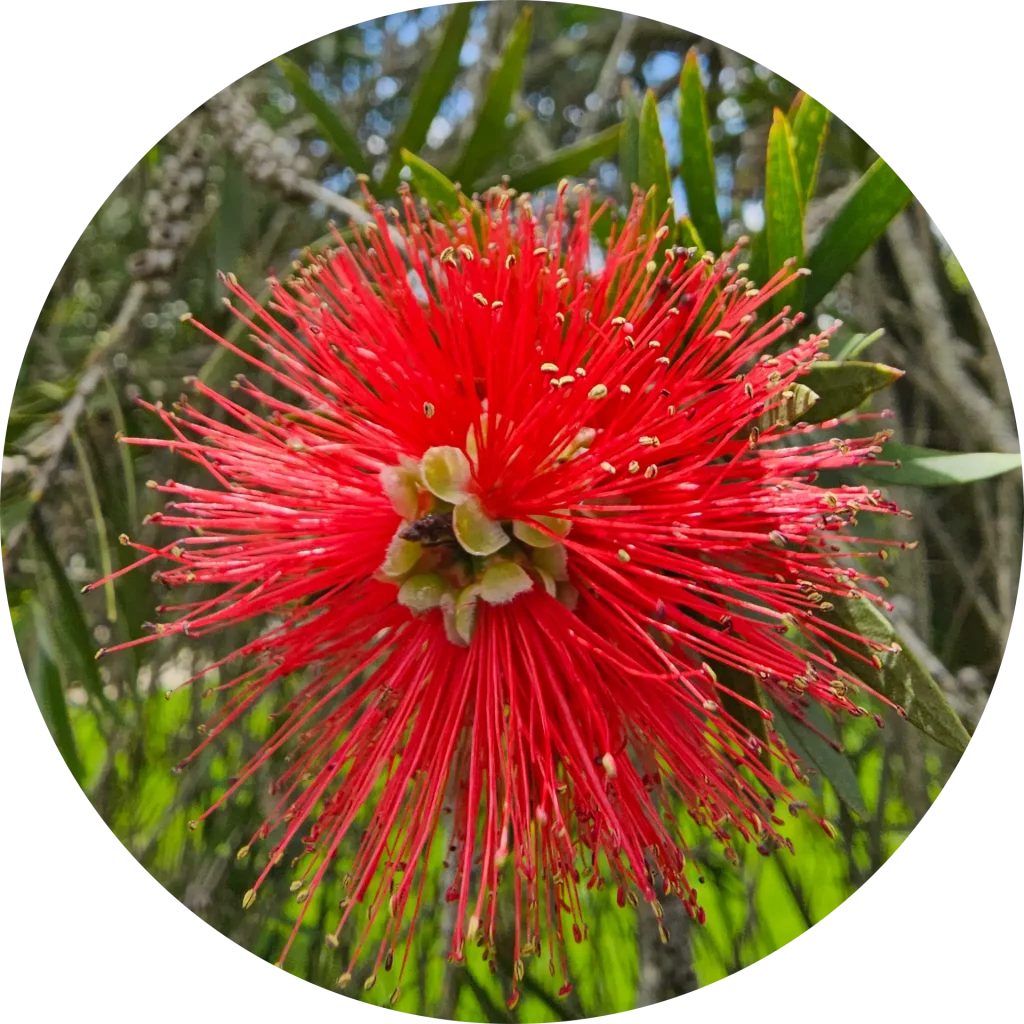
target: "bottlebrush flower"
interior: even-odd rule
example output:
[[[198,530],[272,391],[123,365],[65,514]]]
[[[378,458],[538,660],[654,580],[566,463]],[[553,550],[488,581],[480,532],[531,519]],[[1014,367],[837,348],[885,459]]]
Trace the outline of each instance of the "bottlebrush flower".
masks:
[[[474,942],[494,960],[498,915],[513,923],[511,1005],[531,953],[566,981],[565,939],[586,935],[579,889],[616,885],[619,903],[677,898],[701,921],[693,869],[673,814],[681,806],[730,851],[737,838],[788,847],[776,806],[792,801],[770,766],[772,757],[800,771],[758,702],[730,681],[746,677],[794,714],[810,700],[858,714],[858,680],[837,665],[835,652],[854,639],[824,616],[831,595],[859,594],[858,543],[845,529],[860,510],[891,514],[896,508],[865,487],[817,487],[818,471],[855,467],[878,454],[884,434],[848,441],[814,440],[797,420],[815,396],[798,382],[827,343],[827,332],[775,352],[793,322],[758,314],[794,276],[787,268],[758,290],[731,253],[700,258],[665,246],[666,227],[647,237],[639,199],[603,257],[591,250],[591,197],[582,189],[573,213],[564,186],[544,217],[501,189],[445,221],[428,216],[404,193],[400,212],[371,203],[373,223],[273,286],[269,313],[229,275],[224,281],[261,354],[253,357],[198,323],[197,327],[258,369],[261,383],[239,377],[231,398],[193,381],[201,402],[153,408],[170,436],[130,442],[171,448],[206,471],[206,482],[151,484],[170,500],[151,520],[182,534],[159,549],[136,543],[145,561],[167,560],[155,578],[172,587],[203,585],[203,599],[171,607],[157,634],[198,636],[250,623],[253,639],[216,667],[240,666],[198,749],[206,748],[287,678],[302,679],[268,743],[241,769],[213,812],[280,750],[289,764],[274,785],[275,806],[248,846],[266,840],[266,863],[243,902],[249,906],[275,864],[299,851],[300,900],[313,893],[336,860],[343,838],[362,829],[357,854],[344,865],[346,893],[329,946],[360,908],[344,984],[361,958],[371,963],[370,986],[414,932],[435,845],[447,847],[455,920],[450,956],[460,961]],[[749,728],[751,711],[766,719],[768,744]]]

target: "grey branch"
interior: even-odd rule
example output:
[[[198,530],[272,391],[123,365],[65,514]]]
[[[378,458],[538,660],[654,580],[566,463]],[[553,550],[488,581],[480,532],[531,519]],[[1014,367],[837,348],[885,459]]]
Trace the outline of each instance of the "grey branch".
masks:
[[[588,108],[580,126],[579,137],[583,138],[593,133],[602,109],[616,92],[619,79],[618,64],[622,55],[630,45],[637,26],[637,16],[623,13],[621,17],[620,25],[612,42],[592,93],[602,102],[593,109]]]
[[[31,504],[35,507],[48,489],[61,462],[64,450],[90,398],[104,377],[107,357],[120,346],[149,289],[145,282],[135,282],[130,288],[114,322],[105,336],[98,337],[97,343],[90,353],[72,396],[62,410],[59,420],[47,434],[46,447],[49,453],[44,462],[35,470],[30,493]],[[29,528],[29,516],[15,524],[9,535],[3,560],[5,572],[9,569],[15,554],[24,540]]]
[[[940,293],[930,269],[925,239],[913,230],[909,213],[904,213],[890,224],[887,233],[897,267],[907,289],[911,305],[921,326],[923,353],[950,406],[955,410],[965,435],[977,443],[1000,452],[1018,452],[1019,445],[1012,421],[964,368],[957,354],[956,336]]]

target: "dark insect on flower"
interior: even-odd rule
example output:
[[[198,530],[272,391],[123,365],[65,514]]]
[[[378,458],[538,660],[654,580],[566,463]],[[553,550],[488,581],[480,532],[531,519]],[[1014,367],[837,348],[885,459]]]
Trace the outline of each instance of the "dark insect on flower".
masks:
[[[451,513],[432,513],[425,515],[402,529],[398,535],[401,540],[412,542],[417,542],[426,547],[455,542],[455,537]]]
[[[289,752],[268,815],[243,850],[269,843],[266,860],[243,903],[250,906],[274,865],[299,853],[297,928],[347,835],[359,834],[358,851],[343,864],[345,894],[328,942],[356,930],[342,984],[362,958],[400,983],[420,907],[435,890],[431,855],[447,850],[456,916],[450,955],[460,961],[475,943],[493,960],[498,915],[513,924],[515,962],[541,954],[568,989],[565,935],[587,937],[580,886],[615,886],[622,906],[669,892],[702,922],[693,864],[673,814],[680,807],[733,857],[737,840],[768,850],[790,843],[777,829],[776,805],[795,806],[768,760],[799,768],[739,677],[795,713],[810,701],[851,712],[860,683],[834,656],[854,639],[826,614],[834,595],[872,599],[857,564],[885,544],[846,532],[855,515],[897,511],[874,490],[816,485],[818,471],[848,469],[876,456],[885,434],[833,443],[815,440],[798,418],[816,397],[798,380],[821,354],[826,334],[776,350],[794,323],[760,313],[795,273],[787,268],[757,289],[730,253],[695,260],[663,245],[667,228],[645,237],[640,199],[600,257],[590,245],[595,212],[584,189],[573,212],[564,187],[544,216],[500,189],[443,221],[424,215],[407,193],[394,219],[370,200],[373,222],[274,287],[267,311],[230,276],[224,280],[260,352],[255,356],[195,325],[256,367],[263,384],[241,378],[230,398],[195,381],[200,403],[152,408],[167,436],[131,443],[169,447],[205,472],[205,480],[152,485],[169,501],[152,519],[180,535],[159,549],[134,544],[168,586],[204,585],[206,599],[172,608],[159,633],[198,636],[252,622],[252,638],[216,668],[235,676],[214,689],[229,695],[208,726],[197,753],[231,730],[243,714],[288,679],[302,678],[302,690],[280,709],[275,735],[238,772],[211,814],[279,751]],[[766,718],[756,736],[742,708]],[[514,1005],[523,971],[516,967],[509,999]]]

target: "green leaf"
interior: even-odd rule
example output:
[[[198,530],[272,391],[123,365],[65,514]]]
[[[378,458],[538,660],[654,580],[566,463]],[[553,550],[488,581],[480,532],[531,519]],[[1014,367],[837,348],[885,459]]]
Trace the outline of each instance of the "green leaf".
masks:
[[[768,750],[769,743],[766,720],[757,710],[736,697],[741,697],[752,702],[758,707],[764,707],[761,692],[752,675],[717,661],[712,664],[719,685],[716,688],[725,711],[743,725],[761,744],[760,759],[767,768],[771,766],[771,756]]]
[[[805,93],[801,93],[790,116],[794,141],[796,164],[805,210],[807,203],[813,195],[822,153],[827,136],[831,114],[823,105]]]
[[[116,444],[122,473],[104,472],[95,475],[100,505],[109,524],[111,535],[131,534],[139,528],[140,520],[137,505],[137,493],[133,446],[128,444]],[[114,589],[125,638],[137,639],[143,635],[145,621],[151,617],[155,594],[146,573],[138,572],[122,577]],[[127,436],[131,433],[119,402],[118,393],[108,373],[104,376],[108,395],[107,408],[117,429]],[[137,553],[132,549],[119,544],[110,546],[115,570],[123,569],[136,561]],[[89,434],[83,434],[93,465],[103,465],[103,457]],[[140,665],[140,648],[133,648],[131,657]]]
[[[247,214],[251,214],[252,206],[248,191],[248,178],[238,161],[230,157],[225,157],[223,168],[223,178],[218,187],[219,200],[215,225],[214,251],[216,267],[226,272],[237,267],[243,251],[244,226]]]
[[[803,418],[807,423],[818,423],[831,419],[858,408],[870,394],[890,386],[904,375],[903,371],[883,364],[853,361],[843,362],[822,361],[814,364],[810,372],[800,378],[800,382],[813,390],[818,396],[818,400]]]
[[[596,217],[592,212],[591,227],[591,237],[604,248],[608,247],[612,226],[619,224],[619,212],[612,201],[604,205],[603,211]]]
[[[53,628],[57,640],[67,651],[80,670],[82,683],[88,692],[102,704],[115,711],[114,707],[103,691],[103,682],[96,663],[96,648],[80,604],[50,542],[38,511],[32,514],[31,520],[35,545],[48,569],[55,586],[59,608],[59,616],[54,620]]]
[[[74,381],[70,379],[65,383],[39,382],[25,387],[15,398],[15,404],[11,411],[5,441],[5,452],[11,454],[16,451],[25,433],[38,425],[41,419],[59,410],[74,391]]]
[[[319,128],[330,143],[336,155],[358,173],[368,173],[369,167],[358,140],[343,122],[338,114],[311,85],[305,71],[286,57],[278,57],[277,63],[300,103],[316,120]]]
[[[847,670],[870,688],[883,695],[904,711],[908,720],[923,732],[942,744],[958,752],[966,748],[970,735],[948,703],[937,683],[913,654],[904,649],[898,652],[888,651],[878,652],[879,669],[837,649],[840,662]],[[825,614],[843,628],[883,645],[898,643],[898,638],[891,624],[873,602],[865,598],[849,599],[834,597],[834,610]],[[869,658],[877,652],[852,639],[843,638],[844,644]]]
[[[686,194],[689,215],[700,237],[713,252],[720,253],[723,243],[721,222],[717,206],[716,176],[713,151],[709,131],[709,122],[706,97],[700,75],[696,52],[692,49],[687,55],[681,75],[680,94],[681,113],[680,128],[683,154],[681,175]]]
[[[859,816],[866,816],[867,812],[855,770],[846,755],[838,748],[834,723],[823,707],[814,700],[803,711],[805,722],[781,709],[775,715],[774,726],[794,754],[809,767],[817,768],[821,775],[830,783],[840,800]]]
[[[807,264],[812,273],[805,292],[805,307],[811,308],[823,299],[845,273],[852,269],[859,259],[883,233],[888,225],[913,198],[912,193],[884,161],[878,159],[860,179],[851,195],[824,231],[808,258]]]
[[[795,156],[793,137],[788,118],[776,108],[768,142],[766,176],[765,213],[766,218],[765,235],[767,254],[767,273],[769,277],[781,269],[788,259],[796,260],[794,267],[802,265],[804,259],[803,238],[803,203]],[[777,311],[787,304],[794,308],[799,308],[804,286],[803,279],[798,279],[775,298],[774,307]]]
[[[496,1022],[509,1021],[514,1019],[511,1014],[504,1006],[500,1005],[500,1000],[494,999],[484,986],[473,974],[471,970],[466,970],[462,976],[466,979],[468,986],[476,1000],[483,1019]]]
[[[550,16],[562,31],[568,31],[573,25],[582,24],[590,25],[602,20],[607,16],[605,9],[574,3],[560,3],[556,6],[552,6],[550,10]]]
[[[520,192],[530,192],[559,181],[564,178],[585,176],[594,162],[599,159],[613,156],[619,148],[623,127],[620,123],[557,151],[547,158],[529,164],[510,177],[510,185]],[[479,191],[485,186],[482,181],[473,187]]]
[[[694,248],[700,253],[707,249],[692,220],[688,217],[684,216],[679,221],[677,225],[677,234],[678,244],[686,248]]]
[[[37,656],[33,671],[37,689],[36,695],[47,726],[61,755],[76,781],[81,784],[84,773],[68,711],[67,703],[58,668],[40,644],[37,648]]]
[[[110,577],[114,569],[108,534],[108,524],[102,508],[94,476],[88,455],[77,432],[73,430],[69,437],[76,455],[84,489],[88,498],[95,526],[101,572],[104,578]],[[107,579],[104,588],[107,619],[112,623],[117,620],[117,607],[113,581]]]
[[[126,515],[125,532],[139,521],[137,506],[137,490],[131,446],[126,444],[117,444],[123,476],[124,511]],[[109,373],[104,375],[104,383],[108,398],[108,409],[114,421],[116,429],[123,434],[128,434],[127,426],[117,390]]]
[[[800,422],[810,422],[809,414],[818,400],[818,395],[812,389],[801,383],[795,383],[788,388],[777,405],[762,415],[758,421],[762,430],[766,430],[775,425],[786,426]]]
[[[639,184],[639,156],[641,103],[636,90],[631,81],[624,80],[622,92],[624,113],[623,132],[620,147],[619,169],[625,200],[632,201],[632,186]]]
[[[446,207],[452,214],[460,209],[459,193],[452,182],[436,168],[409,151],[401,150],[402,159],[410,168],[413,188],[427,200],[432,207]]]
[[[965,273],[955,254],[950,251],[942,254],[942,260],[948,281],[959,294],[970,295],[972,290]]]
[[[854,359],[885,334],[885,328],[880,328],[869,334],[857,333],[850,337],[835,357],[835,361],[840,362]]]
[[[12,479],[6,486],[6,492],[0,505],[0,528],[4,541],[4,553],[6,557],[8,539],[12,531],[16,529],[20,532],[27,529],[27,519],[35,505],[31,494],[26,492],[30,485],[27,480]]]
[[[70,396],[72,389],[70,382],[64,382],[40,381],[32,385],[32,389],[40,395],[54,402],[61,403],[67,400]]]
[[[639,129],[638,184],[643,193],[647,193],[654,188],[645,216],[645,223],[648,231],[654,231],[668,208],[671,195],[671,184],[665,147],[660,127],[657,108],[657,100],[653,90],[648,90],[644,98],[641,110]]]
[[[751,238],[749,261],[750,268],[748,276],[755,285],[762,286],[769,278],[766,233],[763,229]]]
[[[532,24],[532,9],[526,6],[520,15],[510,33],[497,68],[489,81],[486,94],[472,134],[454,170],[454,177],[463,183],[476,181],[485,172],[504,149],[507,132],[506,119],[512,108],[513,99],[520,86]]]
[[[460,70],[460,55],[469,26],[473,5],[469,3],[456,4],[447,21],[443,37],[430,65],[419,73],[418,83],[412,98],[411,109],[393,148],[393,155],[381,184],[381,194],[390,195],[397,185],[399,173],[405,159],[402,150],[417,152],[424,144],[431,124]]]
[[[883,461],[900,461],[901,468],[870,463],[860,468],[859,473],[869,479],[884,483],[921,487],[936,487],[961,485],[987,479],[1021,469],[1021,454],[987,452],[959,453],[887,443],[881,456]]]

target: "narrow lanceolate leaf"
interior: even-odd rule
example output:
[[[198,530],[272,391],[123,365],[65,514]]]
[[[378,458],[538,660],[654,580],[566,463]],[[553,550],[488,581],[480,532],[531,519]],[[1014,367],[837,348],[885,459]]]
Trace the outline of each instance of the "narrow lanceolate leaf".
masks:
[[[870,394],[888,387],[904,375],[904,371],[883,364],[856,361],[840,362],[823,361],[814,364],[810,372],[800,378],[800,382],[813,390],[819,398],[803,418],[808,423],[820,423],[858,408]]]
[[[497,68],[488,83],[486,94],[472,134],[454,170],[454,177],[463,183],[476,181],[489,167],[503,150],[507,134],[506,118],[512,110],[513,99],[520,86],[532,23],[532,8],[526,7],[520,15],[510,33]]]
[[[16,639],[28,672],[29,681],[47,726],[58,749],[76,780],[81,783],[83,776],[83,770],[72,725],[70,721],[66,698],[59,670],[54,658],[50,626],[51,618],[38,600],[32,600],[30,607],[22,606],[17,614],[12,616]]]
[[[443,207],[453,213],[459,209],[460,205],[459,193],[455,186],[447,177],[434,167],[411,152],[403,149],[401,152],[403,161],[410,169],[413,189],[435,207]]]
[[[807,203],[813,195],[822,153],[827,136],[831,114],[825,107],[807,94],[801,94],[790,117],[793,134],[798,177],[805,209]]]
[[[759,753],[760,761],[767,766],[771,766],[771,756],[768,749],[769,744],[766,720],[759,709],[763,708],[763,700],[759,689],[752,675],[720,662],[715,662],[713,668],[718,684],[716,688],[721,698],[723,709],[745,727],[757,740],[761,746]]]
[[[801,422],[810,422],[809,413],[818,400],[818,395],[811,389],[802,383],[794,383],[784,392],[777,403],[760,417],[758,425],[763,431],[773,426],[786,426]]]
[[[869,334],[859,333],[853,335],[842,347],[835,357],[836,362],[842,362],[854,359],[885,334],[885,328],[880,328]]]
[[[595,160],[612,157],[619,149],[623,126],[618,124],[557,151],[547,158],[531,163],[511,176],[510,185],[520,192],[531,192],[565,178],[586,176]],[[480,190],[488,184],[483,180],[473,188]]]
[[[103,690],[103,683],[95,659],[96,648],[79,602],[53,548],[38,512],[33,514],[31,521],[35,546],[50,573],[55,588],[59,613],[54,623],[54,637],[80,671],[82,682],[88,692],[101,703],[114,710]]]
[[[750,267],[748,277],[755,283],[762,284],[769,279],[766,233],[763,227],[760,232],[756,233],[751,240],[749,259]]]
[[[769,277],[775,273],[790,259],[796,260],[795,266],[802,265],[804,257],[803,238],[803,203],[797,171],[792,131],[787,118],[780,110],[776,109],[768,143],[766,178],[765,213],[766,218],[765,235]],[[775,309],[788,304],[795,309],[800,307],[804,280],[800,278],[776,297]]]
[[[856,263],[863,254],[882,234],[888,225],[913,198],[909,189],[884,161],[879,158],[862,177],[851,195],[824,231],[808,258],[808,266],[812,272],[805,294],[805,306],[810,308],[817,304]]]
[[[882,694],[904,711],[908,720],[923,732],[942,744],[958,752],[966,748],[970,735],[948,703],[937,683],[915,656],[905,649],[877,654],[881,668],[871,664],[870,659],[874,652],[858,641],[848,638],[844,641],[852,649],[869,659],[867,663],[837,649],[841,664],[870,688]],[[898,637],[883,613],[870,600],[834,598],[834,611],[825,613],[843,628],[883,645],[898,644]]]
[[[82,481],[91,509],[95,526],[100,564],[104,578],[109,577],[113,570],[113,563],[109,542],[107,521],[104,514],[91,464],[87,453],[77,431],[72,431],[70,439],[77,458]],[[117,616],[115,593],[112,582],[108,581],[104,586],[107,619],[111,622],[116,622]]]
[[[664,141],[659,124],[656,96],[652,90],[648,90],[642,104],[639,127],[638,184],[643,193],[648,193],[654,189],[648,204],[645,220],[648,230],[655,230],[668,207],[671,196],[671,183]]]
[[[425,142],[431,124],[459,72],[459,59],[469,25],[473,4],[456,4],[447,21],[443,37],[430,65],[420,76],[409,114],[394,146],[392,158],[380,187],[382,193],[390,194],[394,191],[403,162],[402,150],[418,151]]]
[[[68,711],[65,694],[62,685],[58,668],[41,649],[33,673],[36,677],[37,697],[47,725],[62,757],[76,780],[81,783],[84,773]]]
[[[218,188],[219,201],[213,228],[213,252],[216,267],[227,268],[237,266],[241,258],[253,205],[249,195],[249,179],[239,161],[226,154],[223,169],[223,175]]]
[[[367,173],[369,168],[361,147],[355,136],[344,123],[339,115],[312,86],[305,71],[285,57],[279,57],[277,63],[295,94],[299,104],[315,118],[318,126],[337,156],[358,173]]]
[[[805,722],[781,709],[775,716],[774,726],[795,756],[810,769],[817,769],[830,784],[839,798],[849,809],[863,817],[867,813],[856,772],[847,756],[839,749],[834,723],[820,705],[813,701],[803,710]]]
[[[688,217],[682,217],[677,224],[677,234],[678,244],[686,248],[695,248],[698,252],[703,252],[707,249],[692,220]]]
[[[862,467],[861,474],[869,479],[883,483],[922,487],[956,486],[987,479],[1021,469],[1021,455],[1014,453],[996,453],[990,452],[958,453],[889,443],[884,447],[881,460],[901,463],[898,467],[869,464]]]
[[[622,138],[620,148],[619,170],[625,199],[630,201],[632,186],[639,184],[639,157],[641,102],[631,81],[625,80],[622,91],[624,116]]]
[[[689,215],[700,237],[713,252],[718,253],[722,247],[722,227],[717,205],[716,177],[705,92],[701,81],[696,52],[691,49],[684,63],[680,84],[682,160],[681,174],[686,194]]]

